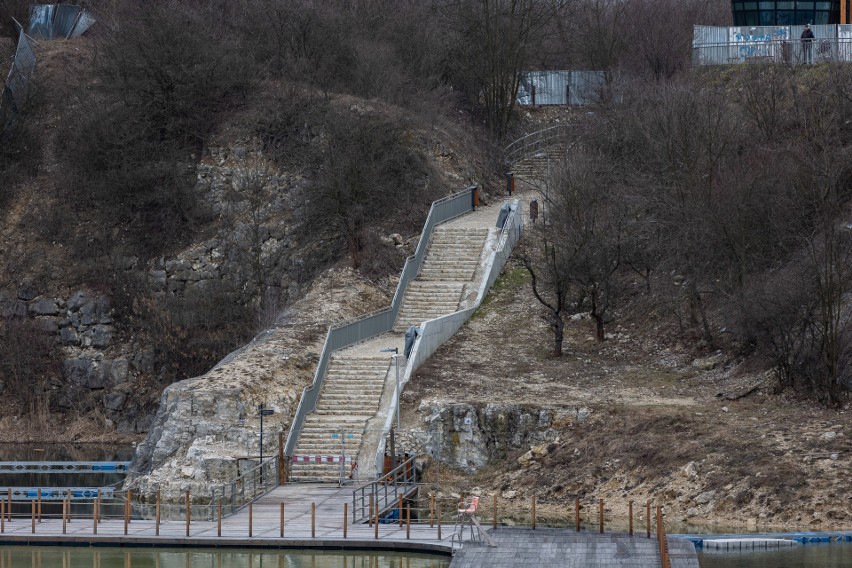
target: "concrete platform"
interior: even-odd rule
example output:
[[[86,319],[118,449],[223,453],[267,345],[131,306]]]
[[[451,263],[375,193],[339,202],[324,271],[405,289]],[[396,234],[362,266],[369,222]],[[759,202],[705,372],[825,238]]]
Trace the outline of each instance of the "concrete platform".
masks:
[[[499,528],[488,532],[499,546],[492,548],[483,543],[466,543],[453,557],[450,568],[615,568],[657,568],[661,565],[657,541],[638,534],[631,537],[626,534],[573,533],[564,529],[536,529]],[[698,559],[693,544],[689,541],[669,539],[669,549],[672,568],[699,568]]]

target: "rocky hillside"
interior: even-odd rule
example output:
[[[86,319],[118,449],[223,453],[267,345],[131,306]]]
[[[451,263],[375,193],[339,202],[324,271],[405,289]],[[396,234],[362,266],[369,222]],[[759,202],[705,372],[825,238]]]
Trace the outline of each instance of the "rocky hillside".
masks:
[[[498,495],[505,506],[524,512],[534,494],[543,516],[565,524],[571,519],[574,498],[607,500],[608,514],[625,522],[628,500],[661,502],[668,508],[671,527],[840,529],[852,523],[852,502],[845,491],[852,462],[852,405],[832,410],[789,393],[775,394],[776,378],[752,361],[721,353],[704,353],[676,339],[676,332],[651,306],[635,303],[625,310],[602,344],[594,339],[594,324],[586,313],[575,313],[567,324],[565,354],[560,359],[550,356],[551,333],[531,289],[525,268],[508,265],[486,306],[412,378],[404,394],[404,429],[408,431],[407,444],[424,454],[441,456],[441,479],[457,492]],[[433,461],[426,476],[434,480],[436,465]]]

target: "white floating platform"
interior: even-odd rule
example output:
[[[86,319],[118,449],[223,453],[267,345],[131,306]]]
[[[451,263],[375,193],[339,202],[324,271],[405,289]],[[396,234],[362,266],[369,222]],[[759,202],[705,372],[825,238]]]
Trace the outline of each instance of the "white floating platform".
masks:
[[[798,542],[788,539],[766,538],[734,538],[732,539],[707,539],[703,540],[703,546],[705,549],[720,550],[741,550],[760,549],[783,548],[798,546]]]

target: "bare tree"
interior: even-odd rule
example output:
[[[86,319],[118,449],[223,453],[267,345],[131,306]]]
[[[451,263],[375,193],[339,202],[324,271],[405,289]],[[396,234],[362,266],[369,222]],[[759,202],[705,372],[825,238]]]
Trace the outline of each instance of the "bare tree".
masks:
[[[443,6],[447,24],[454,32],[452,57],[455,66],[456,82],[461,85],[469,100],[484,110],[486,124],[499,139],[505,135],[515,106],[521,76],[536,45],[543,41],[542,33],[555,14],[566,3],[560,0],[444,0]]]

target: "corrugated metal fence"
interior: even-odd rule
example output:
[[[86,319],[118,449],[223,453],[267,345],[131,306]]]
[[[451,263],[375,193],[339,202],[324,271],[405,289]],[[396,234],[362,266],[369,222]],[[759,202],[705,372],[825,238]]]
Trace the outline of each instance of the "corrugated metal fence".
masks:
[[[598,99],[599,92],[605,81],[605,74],[601,71],[528,71],[522,73],[517,101],[521,105],[574,105],[579,106],[591,104]]]
[[[5,141],[17,123],[20,110],[27,101],[30,91],[31,78],[35,70],[36,60],[30,40],[25,34],[21,33],[12,66],[5,83],[0,103],[0,136]]]
[[[815,37],[812,42],[804,42],[800,39],[804,26],[720,27],[694,26],[692,63],[697,65],[745,64],[750,63],[774,63],[799,64],[838,61],[852,61],[852,25],[816,25],[810,27]]]
[[[48,39],[70,38],[79,36],[91,27],[95,22],[94,17],[84,9],[79,6],[64,4],[45,4],[31,6],[29,25],[27,32],[30,36]]]
[[[32,37],[40,37],[50,39],[76,37],[88,30],[95,22],[94,17],[80,6],[48,4],[48,5],[32,5],[27,35],[19,28],[19,38],[14,60],[6,80],[0,102],[0,140],[6,142],[18,121],[19,115],[30,94],[32,77],[36,67],[36,59],[32,46]]]

